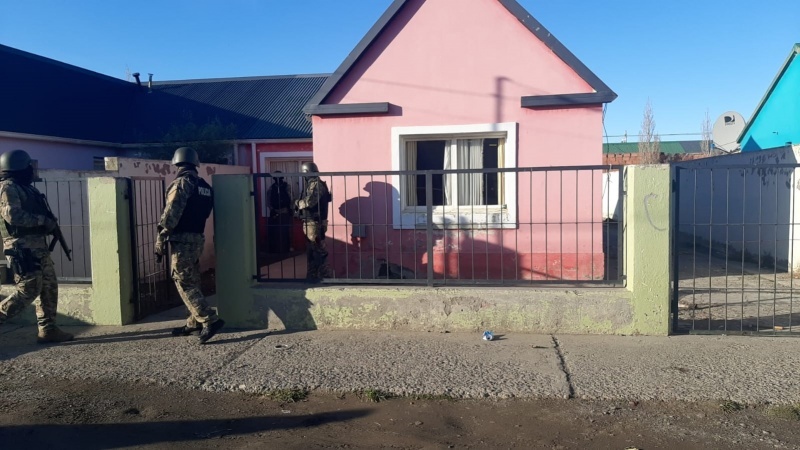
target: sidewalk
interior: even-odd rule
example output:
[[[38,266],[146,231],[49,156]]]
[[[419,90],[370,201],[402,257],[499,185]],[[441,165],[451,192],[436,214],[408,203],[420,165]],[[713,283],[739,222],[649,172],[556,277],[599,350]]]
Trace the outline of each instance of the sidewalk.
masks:
[[[171,337],[169,330],[182,324],[182,307],[140,323],[123,327],[64,327],[78,337],[73,343],[44,346],[35,344],[35,328],[4,325],[0,330],[0,377],[37,377],[52,376],[73,379],[103,379],[171,385],[191,389],[257,392],[296,387],[337,391],[379,390],[397,394],[447,395],[458,398],[550,397],[558,398],[686,400],[731,400],[744,403],[800,404],[800,339],[715,336],[644,337],[505,334],[495,329],[497,340],[485,342],[479,333],[450,333],[335,331],[280,332],[224,330],[205,346],[198,346],[196,337]]]

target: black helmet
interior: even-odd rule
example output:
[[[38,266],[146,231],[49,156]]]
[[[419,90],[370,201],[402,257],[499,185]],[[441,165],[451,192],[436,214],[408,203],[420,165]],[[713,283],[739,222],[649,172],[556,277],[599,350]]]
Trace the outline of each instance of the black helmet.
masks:
[[[319,170],[317,166],[314,162],[306,162],[301,165],[301,173],[308,173],[310,172],[315,173],[319,172]]]
[[[0,157],[0,172],[15,172],[24,170],[32,166],[32,161],[28,153],[23,150],[17,149],[3,153]]]
[[[279,182],[283,181],[284,178],[282,174],[282,171],[278,170],[277,170],[272,173],[272,176],[275,182]]]
[[[196,167],[200,164],[199,158],[196,151],[189,147],[181,147],[176,150],[172,160],[172,164],[177,166],[186,165],[192,165]]]

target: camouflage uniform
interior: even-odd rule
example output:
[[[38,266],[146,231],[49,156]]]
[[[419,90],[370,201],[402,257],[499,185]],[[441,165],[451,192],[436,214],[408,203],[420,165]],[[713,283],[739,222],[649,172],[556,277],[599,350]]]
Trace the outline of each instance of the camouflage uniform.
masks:
[[[296,201],[295,206],[303,220],[303,229],[307,242],[306,252],[307,256],[307,279],[318,279],[329,276],[329,269],[326,263],[328,254],[325,244],[325,236],[327,229],[327,205],[329,193],[327,185],[317,177],[310,177],[307,181],[306,188],[303,197]]]
[[[206,189],[195,170],[187,168],[181,168],[176,179],[169,186],[167,192],[167,202],[159,224],[158,242],[162,245],[166,241],[170,242],[172,275],[180,295],[190,314],[187,320],[187,328],[198,328],[198,323],[208,325],[217,321],[218,317],[215,310],[209,307],[201,290],[201,278],[199,260],[203,250],[205,238],[202,232],[191,232],[181,231],[179,225],[189,202],[191,197],[200,189]],[[198,229],[204,228],[206,215],[202,220],[202,224],[194,223]],[[212,191],[207,187],[209,197]]]
[[[0,324],[16,315],[33,301],[39,330],[44,331],[54,329],[57,308],[58,286],[53,264],[46,240],[47,233],[46,224],[50,219],[46,216],[47,208],[42,195],[34,186],[18,183],[12,179],[4,179],[0,184],[0,228],[3,238],[3,248],[9,263],[14,272],[15,290],[11,295],[0,303]]]

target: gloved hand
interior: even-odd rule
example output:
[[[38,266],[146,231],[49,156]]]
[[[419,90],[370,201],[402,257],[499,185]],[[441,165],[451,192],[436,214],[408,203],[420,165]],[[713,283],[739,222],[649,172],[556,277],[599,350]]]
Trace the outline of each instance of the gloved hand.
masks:
[[[43,224],[46,234],[52,234],[58,226],[56,221],[49,217],[45,218],[44,226]]]
[[[161,236],[159,235],[156,241],[155,246],[154,252],[155,254],[157,263],[161,263],[163,258],[164,252],[164,242]]]

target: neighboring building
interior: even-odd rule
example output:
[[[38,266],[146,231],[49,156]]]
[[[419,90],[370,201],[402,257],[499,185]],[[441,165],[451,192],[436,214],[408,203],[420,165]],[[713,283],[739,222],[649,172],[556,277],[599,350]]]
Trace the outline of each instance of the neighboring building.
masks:
[[[800,44],[795,44],[792,50],[769,87],[737,141],[740,145],[743,152],[754,151],[783,147],[787,145],[800,143],[800,58],[797,57],[800,52]]]
[[[328,75],[307,75],[173,81],[149,83],[129,82],[5,46],[0,45],[0,97],[4,101],[0,113],[0,152],[16,148],[27,149],[42,169],[71,169],[75,170],[102,169],[104,156],[132,156],[149,145],[162,145],[170,132],[191,126],[200,127],[215,122],[234,130],[231,148],[234,163],[270,171],[266,158],[259,158],[258,152],[283,152],[300,151],[304,156],[311,151],[311,124],[301,110],[326,79]]]
[[[683,141],[661,141],[660,144],[662,162],[669,162],[690,160],[702,158],[709,155],[703,155],[701,147],[703,141],[697,140],[687,140]],[[627,142],[623,143],[613,143],[603,144],[603,164],[612,165],[635,165],[641,163],[640,159],[638,144],[637,142]]]
[[[305,110],[313,116],[314,159],[323,171],[368,171],[599,165],[602,161],[602,104],[613,101],[617,95],[514,0],[437,0],[396,0],[321,88]],[[545,220],[548,209],[551,217],[559,217],[559,201],[533,207],[532,192],[519,187],[528,185],[529,177],[517,184],[517,174],[506,173],[483,183],[480,194],[474,191],[481,182],[459,175],[450,184],[458,200],[448,201],[440,188],[434,197],[433,217],[427,217],[420,177],[377,177],[370,182],[363,176],[359,187],[334,178],[333,222],[372,225],[366,235],[371,242],[360,242],[363,259],[368,252],[388,254],[392,263],[406,265],[400,258],[420,264],[424,248],[403,247],[403,242],[421,245],[415,230],[428,220],[440,226],[475,231],[470,243],[456,242],[456,248],[439,248],[432,257],[437,271],[442,267],[442,258],[457,259],[460,250],[470,257],[496,271],[503,266],[502,245],[490,255],[490,242],[516,242],[515,267],[534,274],[533,265],[545,258],[532,248],[547,245],[586,263],[597,261],[602,266],[602,228],[576,236],[574,228],[551,231],[548,237],[520,224],[525,220]],[[600,182],[597,176],[596,200],[590,195],[580,195],[580,221],[601,223]],[[335,241],[334,253],[348,253],[348,267],[336,266],[336,271],[365,266],[342,241]],[[561,193],[577,199],[574,182]],[[362,192],[367,192],[366,202],[353,202]],[[448,181],[440,174],[433,188]],[[346,209],[348,204],[359,205],[359,212]],[[581,280],[594,274],[574,273]],[[545,271],[552,260],[542,263]]]

